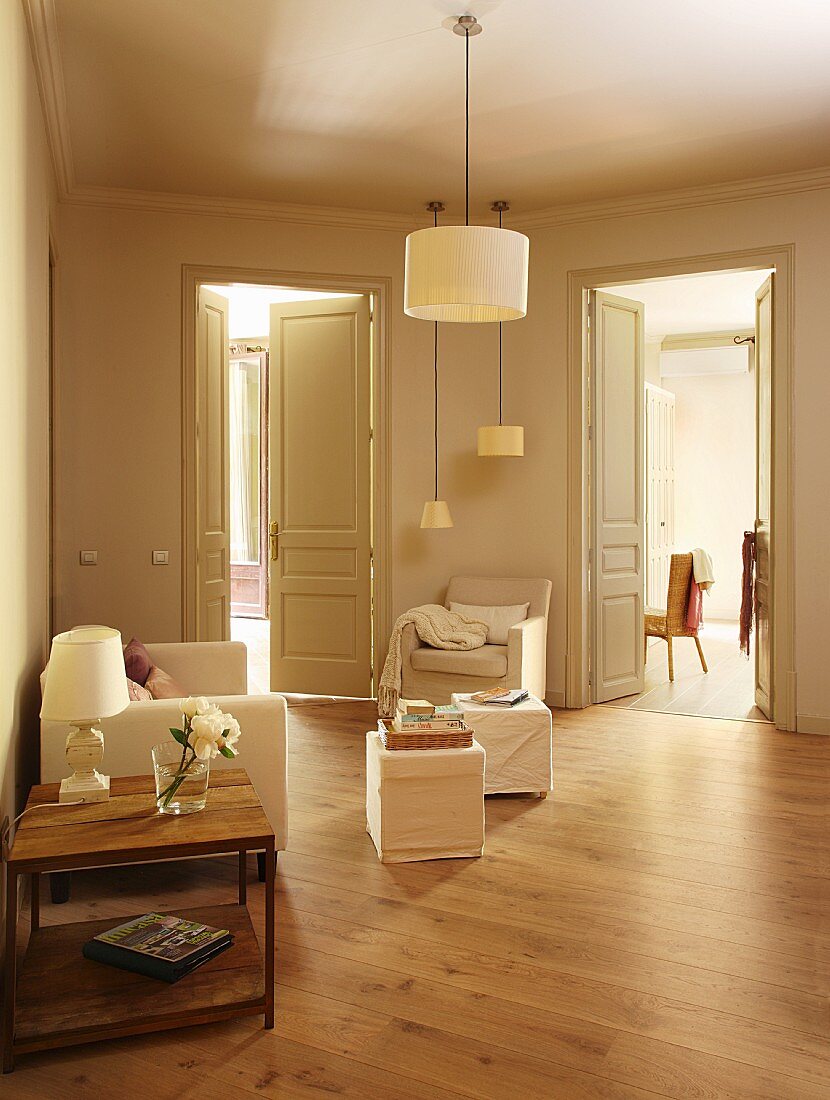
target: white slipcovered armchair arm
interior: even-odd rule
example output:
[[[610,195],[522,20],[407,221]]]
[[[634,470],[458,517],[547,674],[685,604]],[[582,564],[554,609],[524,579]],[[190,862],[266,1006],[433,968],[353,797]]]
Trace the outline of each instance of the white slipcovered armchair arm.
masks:
[[[524,688],[544,701],[546,682],[546,659],[547,619],[543,616],[533,616],[510,628],[508,632],[508,658],[507,687],[512,688]]]
[[[279,695],[218,695],[208,692],[208,698],[239,721],[242,733],[238,746],[239,756],[232,760],[219,756],[211,762],[211,769],[244,768],[252,781],[275,832],[277,850],[284,849],[287,838],[287,801],[285,796],[287,769],[287,709],[285,699]],[[171,739],[169,728],[181,728],[181,715],[177,699],[132,702],[124,712],[100,722],[105,744],[102,772],[113,776],[152,775],[151,749],[156,744]],[[41,783],[60,781],[68,772],[65,756],[65,741],[69,726],[64,723],[41,722]]]
[[[233,641],[222,642],[148,643],[146,647],[152,661],[179,683],[187,695],[244,695],[247,691],[247,648],[243,642]]]

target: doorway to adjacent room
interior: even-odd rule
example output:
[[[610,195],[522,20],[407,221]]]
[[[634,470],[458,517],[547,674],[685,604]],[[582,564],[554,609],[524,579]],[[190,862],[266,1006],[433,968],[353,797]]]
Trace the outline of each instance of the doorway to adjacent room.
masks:
[[[376,389],[381,383],[375,321],[378,291],[289,285],[216,278],[191,279],[193,321],[192,374],[185,373],[193,388],[191,511],[185,510],[186,588],[190,595],[185,628],[198,640],[236,639],[246,642],[249,654],[249,690],[314,695],[371,697],[374,677],[374,619],[384,596],[376,588],[373,507],[377,492],[375,441]]]
[[[583,429],[571,441],[575,476],[571,482],[572,575],[582,552],[584,573],[569,606],[569,651],[583,656],[568,663],[568,705],[602,702],[628,708],[741,719],[771,720],[788,729],[794,725],[790,567],[791,502],[775,486],[785,485],[790,462],[789,400],[785,386],[790,367],[788,250],[771,250],[756,262],[732,263],[720,256],[710,267],[698,262],[666,264],[611,271],[571,273],[571,302],[582,321],[578,407]],[[753,613],[749,660],[738,644],[741,603]],[[747,554],[755,593],[743,595]],[[692,599],[699,586],[702,621]]]

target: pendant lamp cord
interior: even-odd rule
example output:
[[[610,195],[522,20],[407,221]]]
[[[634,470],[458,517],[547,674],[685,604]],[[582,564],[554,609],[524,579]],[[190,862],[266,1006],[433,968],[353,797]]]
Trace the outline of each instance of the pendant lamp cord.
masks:
[[[437,320],[434,324],[434,500],[438,501],[438,323]],[[433,212],[435,228],[438,224],[438,212],[436,208]]]
[[[500,321],[498,326],[499,334],[499,426],[502,426],[502,395],[503,391],[502,370],[502,322]],[[499,208],[499,229],[503,228],[502,223],[502,210]]]
[[[469,29],[465,27],[465,225],[469,226],[469,145],[470,123],[469,107],[470,91],[470,42]]]

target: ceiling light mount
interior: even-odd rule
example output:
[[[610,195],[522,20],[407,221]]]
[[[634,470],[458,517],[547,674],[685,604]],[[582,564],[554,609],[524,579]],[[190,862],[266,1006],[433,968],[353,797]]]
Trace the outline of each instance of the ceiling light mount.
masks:
[[[463,37],[470,37],[482,33],[483,27],[473,15],[466,14],[458,17],[456,23],[452,26],[453,33]]]

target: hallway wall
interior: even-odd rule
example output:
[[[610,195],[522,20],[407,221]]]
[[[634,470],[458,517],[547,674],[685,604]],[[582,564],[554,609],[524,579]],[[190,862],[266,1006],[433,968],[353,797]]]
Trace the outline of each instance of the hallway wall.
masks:
[[[452,505],[454,529],[423,533],[418,526],[423,502],[431,492],[431,327],[402,313],[404,234],[236,218],[66,205],[61,215],[63,278],[61,312],[66,398],[61,414],[66,485],[59,506],[60,622],[104,620],[152,640],[178,637],[181,626],[181,350],[181,264],[229,264],[304,272],[364,273],[392,278],[392,482],[391,487],[395,611],[442,596],[447,577],[456,572],[549,576],[554,583],[548,655],[548,689],[561,699],[566,661],[568,271],[796,242],[795,295],[796,560],[799,712],[830,719],[830,680],[823,671],[821,639],[830,608],[830,591],[817,591],[810,578],[819,574],[830,535],[830,517],[824,505],[828,442],[823,410],[830,402],[830,378],[823,327],[826,257],[830,252],[830,192],[824,190],[638,215],[581,221],[531,232],[529,310],[526,319],[505,325],[505,420],[526,427],[526,458],[519,460],[483,460],[475,456],[475,427],[493,421],[497,407],[497,335],[491,326],[441,326],[442,492]],[[83,544],[100,550],[98,569],[79,569],[76,550]],[[150,566],[151,548],[171,549],[169,568]]]

